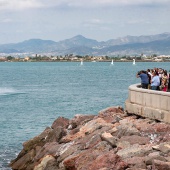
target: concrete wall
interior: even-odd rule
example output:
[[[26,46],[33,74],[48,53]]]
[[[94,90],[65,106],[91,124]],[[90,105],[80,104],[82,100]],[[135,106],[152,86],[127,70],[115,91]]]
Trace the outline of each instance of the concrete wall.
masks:
[[[133,113],[141,116],[150,118],[151,119],[155,119],[166,122],[170,123],[170,92],[165,92],[161,91],[151,90],[139,88],[139,84],[134,84],[129,87],[129,94],[128,98],[125,103],[125,110],[129,113]]]

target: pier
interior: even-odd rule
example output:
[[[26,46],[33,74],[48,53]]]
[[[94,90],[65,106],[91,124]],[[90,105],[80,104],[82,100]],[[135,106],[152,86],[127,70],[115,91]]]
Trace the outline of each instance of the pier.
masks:
[[[130,86],[129,87],[129,91],[128,98],[125,102],[125,109],[127,112],[128,113],[132,113],[140,116],[165,122],[170,123],[170,93],[168,92],[159,91],[147,89],[144,89],[140,88],[140,84],[135,84]]]

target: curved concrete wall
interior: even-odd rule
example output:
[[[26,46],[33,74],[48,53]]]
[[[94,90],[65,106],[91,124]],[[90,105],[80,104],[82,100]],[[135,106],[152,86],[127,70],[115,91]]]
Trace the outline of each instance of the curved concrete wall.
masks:
[[[136,114],[141,116],[151,118],[149,119],[154,119],[170,123],[170,93],[168,92],[158,91],[145,89],[139,88],[139,84],[136,84],[129,86],[129,94],[128,98],[125,102],[125,110],[129,113],[131,113]]]

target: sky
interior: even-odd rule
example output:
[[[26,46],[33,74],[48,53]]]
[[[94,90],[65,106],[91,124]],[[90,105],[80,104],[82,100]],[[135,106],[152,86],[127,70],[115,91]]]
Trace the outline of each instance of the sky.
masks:
[[[12,43],[16,43],[35,38],[46,40],[52,40],[57,42],[63,40],[71,38],[77,35],[82,35],[87,38],[94,39],[98,41],[105,41],[129,35],[131,36],[152,35],[166,32],[170,32],[170,0],[0,0],[0,44]]]

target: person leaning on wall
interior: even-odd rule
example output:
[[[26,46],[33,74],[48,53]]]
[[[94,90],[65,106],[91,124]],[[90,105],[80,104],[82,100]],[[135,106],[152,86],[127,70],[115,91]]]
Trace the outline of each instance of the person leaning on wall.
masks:
[[[141,70],[141,71],[137,73],[136,77],[139,78],[140,76],[141,80],[141,84],[142,88],[147,89],[148,89],[149,79],[147,73],[143,70]]]

